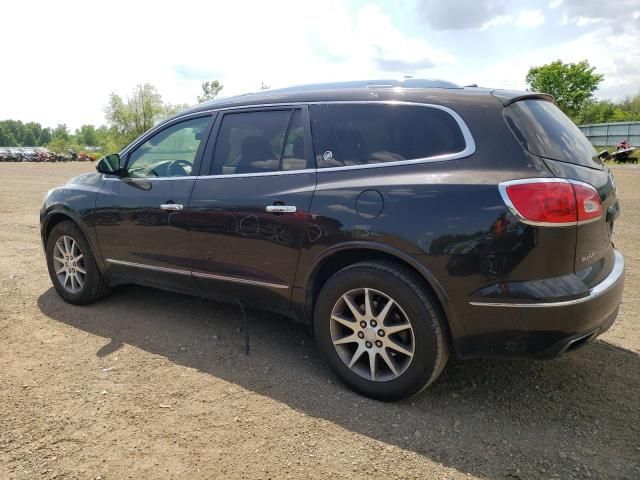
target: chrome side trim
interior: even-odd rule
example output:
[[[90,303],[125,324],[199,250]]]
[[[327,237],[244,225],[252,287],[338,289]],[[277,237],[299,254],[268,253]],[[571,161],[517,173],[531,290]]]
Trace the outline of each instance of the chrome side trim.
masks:
[[[431,163],[464,158],[469,156],[474,153],[475,149],[474,145],[473,151],[467,152],[468,148],[461,152],[452,154],[447,154],[423,158],[380,163],[357,165],[352,165],[322,168],[317,169],[317,173],[331,172],[335,171],[352,170],[375,168],[391,167],[407,165]]]
[[[551,177],[543,178],[530,178],[513,180],[501,182],[498,186],[501,197],[511,213],[521,222],[532,226],[555,227],[561,227],[574,226],[586,224],[600,220],[605,213],[604,208],[601,216],[587,220],[559,223],[533,221],[528,219],[521,215],[511,201],[507,193],[507,188],[512,185],[536,183],[561,183],[581,185],[594,190],[597,194],[597,190],[590,184],[576,180],[570,179]]]
[[[130,267],[140,268],[155,271],[167,273],[171,273],[190,276],[191,274],[190,270],[177,269],[165,267],[143,264],[119,260],[111,259],[106,259],[107,264],[108,263]]]
[[[624,270],[624,257],[616,250],[614,251],[615,259],[613,269],[607,277],[601,282],[592,288],[587,296],[571,300],[552,302],[528,303],[481,302],[475,301],[468,302],[471,306],[492,307],[521,308],[549,308],[571,306],[587,302],[599,297],[606,292],[611,287],[622,277]]]
[[[112,259],[106,259],[106,262],[112,264],[155,271],[196,277],[197,278],[212,279],[237,283],[281,289],[286,289],[290,288],[289,286],[265,282],[225,276],[200,272],[193,272],[188,270],[171,268],[151,265]]]
[[[231,282],[251,285],[262,286],[271,288],[284,289],[288,289],[289,287],[285,285],[275,284],[271,283],[252,280],[238,278],[206,273],[198,272],[192,272],[192,275],[197,278],[209,279],[225,281]]]
[[[121,177],[113,175],[102,174],[102,179],[105,180],[114,181],[137,182],[169,181],[186,180],[194,180],[200,177],[195,176],[186,176],[164,177]]]
[[[247,173],[235,174],[227,174],[207,175],[203,175],[195,178],[199,179],[231,178],[255,177],[270,176],[274,176],[294,174],[300,174],[315,173],[319,170],[315,169],[303,169],[299,170],[274,171],[266,172]]]

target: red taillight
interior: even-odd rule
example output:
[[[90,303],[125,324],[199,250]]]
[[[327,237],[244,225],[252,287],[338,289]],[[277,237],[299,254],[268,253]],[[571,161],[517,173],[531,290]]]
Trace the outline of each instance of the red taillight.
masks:
[[[580,183],[572,183],[575,191],[578,214],[578,222],[588,221],[600,217],[602,214],[602,205],[600,197],[596,189],[588,184]]]
[[[500,190],[503,198],[514,214],[522,221],[526,223],[555,226],[574,225],[578,222],[591,220],[600,216],[602,212],[602,207],[597,190],[588,184],[561,179],[530,179],[500,183]]]

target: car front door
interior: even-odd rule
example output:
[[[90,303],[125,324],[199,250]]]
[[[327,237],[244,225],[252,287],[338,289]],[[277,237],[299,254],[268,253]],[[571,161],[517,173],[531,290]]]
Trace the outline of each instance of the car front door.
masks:
[[[175,283],[189,288],[191,263],[189,251],[188,226],[189,200],[201,162],[202,154],[212,119],[211,113],[171,123],[154,132],[123,156],[126,165],[122,176],[105,175],[103,185],[96,202],[95,227],[101,253],[108,266],[110,275],[123,282],[130,281],[175,289]],[[180,282],[176,282],[176,276],[184,277]]]
[[[191,202],[191,246],[193,254],[193,276],[204,294],[231,299],[237,298],[251,305],[280,311],[288,309],[309,208],[315,187],[315,161],[312,155],[306,107],[279,107],[267,109],[232,110],[220,115],[214,128],[216,142],[210,141],[205,154],[205,168],[209,173],[196,179]]]

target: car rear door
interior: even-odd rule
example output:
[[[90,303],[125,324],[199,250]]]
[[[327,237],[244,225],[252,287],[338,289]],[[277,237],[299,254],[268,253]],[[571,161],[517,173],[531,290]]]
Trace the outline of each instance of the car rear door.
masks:
[[[110,274],[123,282],[129,281],[175,289],[175,285],[189,286],[191,263],[188,239],[188,204],[204,149],[204,142],[210,130],[212,115],[208,113],[170,123],[151,133],[121,158],[126,164],[124,176],[105,175],[102,189],[97,197],[95,213],[95,227],[101,253],[109,268]]]
[[[229,300],[237,297],[248,304],[278,311],[288,310],[309,208],[316,183],[316,171],[310,141],[307,107],[303,106],[289,107],[252,108],[227,111],[219,114],[212,136],[205,153],[204,175],[196,179],[191,200],[191,224],[190,241],[193,254],[193,275],[204,294]]]

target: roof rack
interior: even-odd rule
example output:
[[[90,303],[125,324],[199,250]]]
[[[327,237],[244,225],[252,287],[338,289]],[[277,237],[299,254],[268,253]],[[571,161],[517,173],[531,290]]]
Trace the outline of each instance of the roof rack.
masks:
[[[363,80],[302,85],[287,87],[279,89],[269,90],[269,92],[286,93],[302,92],[306,91],[319,90],[353,89],[366,88],[433,88],[456,89],[463,88],[458,85],[444,80],[434,79],[419,79],[409,78],[407,79],[399,79]]]

